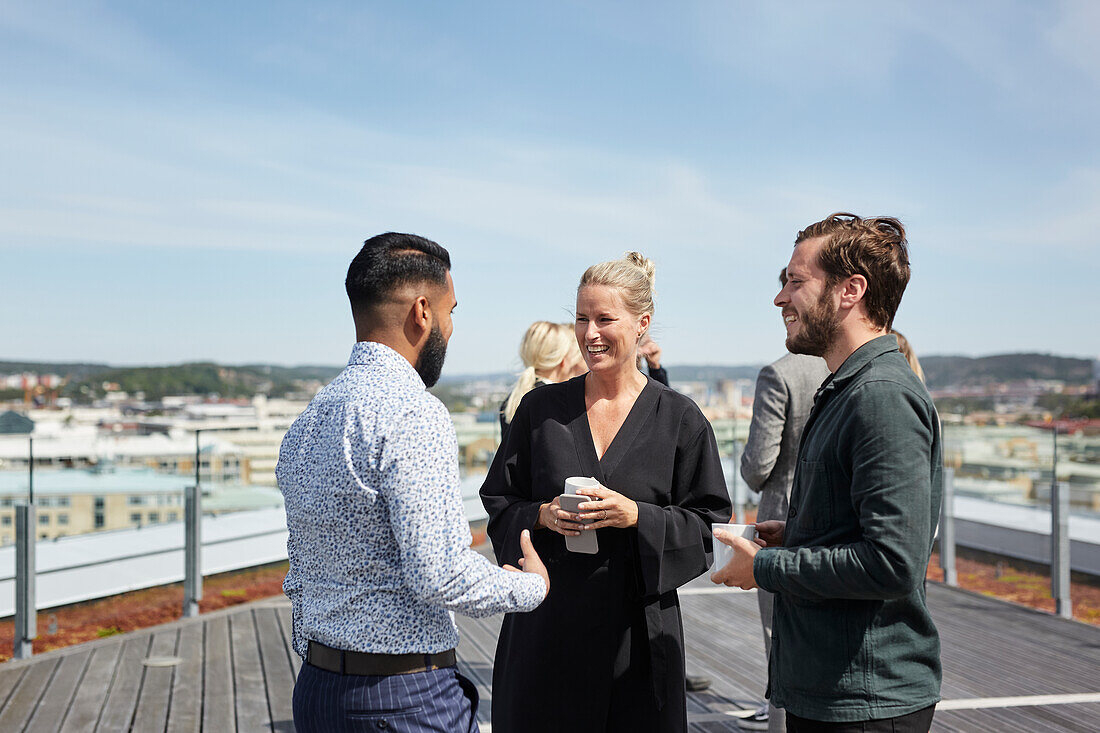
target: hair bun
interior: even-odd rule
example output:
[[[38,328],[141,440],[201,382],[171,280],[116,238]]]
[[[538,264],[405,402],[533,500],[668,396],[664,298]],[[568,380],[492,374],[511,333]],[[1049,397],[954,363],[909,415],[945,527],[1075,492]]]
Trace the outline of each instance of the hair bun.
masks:
[[[640,253],[635,251],[626,252],[623,259],[638,267],[643,270],[652,288],[655,282],[655,271],[656,267],[654,262]]]
[[[582,276],[578,289],[588,285],[601,285],[619,289],[626,307],[636,317],[646,314],[652,315],[655,310],[655,264],[639,252],[625,252],[623,258],[597,264],[588,268]]]

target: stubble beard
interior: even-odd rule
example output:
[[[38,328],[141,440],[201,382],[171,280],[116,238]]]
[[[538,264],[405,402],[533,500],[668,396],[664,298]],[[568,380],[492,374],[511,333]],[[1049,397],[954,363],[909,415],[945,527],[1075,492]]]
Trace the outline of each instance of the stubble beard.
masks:
[[[832,305],[827,288],[811,308],[804,313],[797,314],[801,327],[797,332],[786,339],[786,347],[790,353],[824,357],[834,340],[839,329],[838,307]]]
[[[427,341],[421,350],[414,367],[427,387],[432,388],[439,380],[445,359],[447,348],[447,342],[443,337],[438,325],[433,325]]]

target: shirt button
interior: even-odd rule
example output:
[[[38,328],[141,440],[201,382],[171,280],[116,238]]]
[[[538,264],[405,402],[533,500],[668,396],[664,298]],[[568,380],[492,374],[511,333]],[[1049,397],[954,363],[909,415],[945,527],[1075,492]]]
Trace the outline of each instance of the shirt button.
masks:
[[[389,725],[386,719],[380,719],[377,724],[378,728],[383,729],[385,729],[389,727]]]
[[[795,506],[790,506],[789,509],[788,514],[788,518],[793,518],[797,515],[797,511]]]

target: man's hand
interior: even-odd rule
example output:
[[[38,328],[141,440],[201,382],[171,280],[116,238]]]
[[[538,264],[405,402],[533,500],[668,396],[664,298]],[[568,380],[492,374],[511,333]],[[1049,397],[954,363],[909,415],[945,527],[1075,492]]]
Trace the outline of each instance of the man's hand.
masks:
[[[739,536],[735,536],[724,530],[718,529],[713,532],[714,538],[731,547],[733,551],[733,557],[725,566],[711,575],[711,581],[716,584],[723,584],[730,587],[738,587],[744,590],[750,590],[757,587],[753,574],[753,562],[755,555],[761,548],[756,544]]]
[[[548,571],[535,550],[532,543],[529,530],[523,530],[520,539],[520,547],[524,556],[518,561],[524,572],[535,574],[542,578],[548,594],[550,586]],[[516,567],[506,564],[502,567],[509,572],[520,572]]]
[[[767,520],[769,521],[757,522],[755,525],[758,535],[758,539],[764,542],[763,547],[779,547],[783,546],[786,521],[776,520]]]
[[[647,337],[638,347],[638,354],[645,358],[649,369],[660,369],[660,359],[662,351],[658,344],[650,338]]]

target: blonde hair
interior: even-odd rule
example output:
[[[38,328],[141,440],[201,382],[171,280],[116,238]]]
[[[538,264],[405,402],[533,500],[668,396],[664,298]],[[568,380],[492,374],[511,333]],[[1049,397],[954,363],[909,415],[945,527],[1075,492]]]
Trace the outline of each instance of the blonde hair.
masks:
[[[889,333],[895,335],[898,343],[899,350],[903,356],[907,359],[910,367],[923,384],[925,381],[925,377],[922,368],[916,355],[909,341],[898,331],[890,329]]]
[[[503,409],[505,421],[510,423],[523,396],[535,386],[537,376],[536,371],[552,370],[566,358],[571,350],[579,350],[572,325],[542,321],[535,321],[527,330],[521,343],[519,353],[525,367],[509,396]]]
[[[652,315],[655,310],[655,264],[638,252],[627,252],[621,259],[602,263],[589,267],[582,276],[578,290],[588,285],[601,285],[618,289],[628,311],[637,318],[647,314]]]

